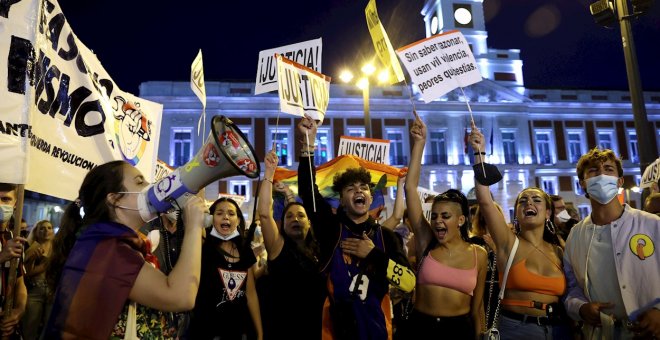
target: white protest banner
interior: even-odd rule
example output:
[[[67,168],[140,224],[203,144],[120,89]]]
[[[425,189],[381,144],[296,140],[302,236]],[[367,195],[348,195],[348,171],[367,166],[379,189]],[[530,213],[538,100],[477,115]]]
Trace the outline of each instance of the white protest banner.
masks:
[[[427,221],[431,222],[432,209],[433,203],[423,203],[422,206],[423,213]]]
[[[377,54],[381,62],[387,70],[394,74],[394,77],[389,77],[388,80],[390,84],[398,83],[404,80],[404,75],[396,55],[386,32],[378,16],[375,0],[370,0],[365,10],[366,19],[371,37]]]
[[[390,160],[389,156],[390,142],[387,140],[366,138],[343,136],[341,136],[337,152],[337,156],[346,155],[353,155],[372,162],[390,165]]]
[[[319,73],[322,72],[321,66],[322,56],[322,38],[316,39],[266,50],[260,51],[259,56],[255,88],[255,95],[268,92],[275,91],[278,89],[277,61],[275,57],[276,53],[284,57],[305,66]]]
[[[30,116],[30,124],[22,142],[28,143],[28,151],[26,189],[70,200],[77,198],[79,187],[87,172],[96,166],[112,160],[123,160],[137,167],[150,182],[154,174],[162,109],[162,105],[144,100],[122,91],[115,84],[92,52],[78,40],[68,24],[57,2],[52,0],[44,8],[41,17],[14,17],[14,10],[33,1],[23,1],[12,6],[9,21],[19,20],[19,24],[31,26],[37,34],[32,38],[26,36],[21,45],[25,56],[14,58],[10,56],[7,69],[14,71],[13,77],[19,77],[18,83],[27,81],[24,73],[17,71],[33,55],[33,68],[27,74],[33,77],[30,100],[25,102]],[[5,31],[0,34],[0,49],[5,51],[15,46],[6,47]],[[0,89],[4,101],[7,89],[11,90],[11,85]],[[3,153],[1,163],[10,162]],[[31,15],[25,10],[24,15]]]
[[[191,88],[194,93],[199,99],[202,103],[203,107],[202,113],[198,121],[198,137],[202,127],[206,127],[206,115],[205,111],[206,103],[206,99],[204,75],[202,52],[201,48],[198,53],[191,66]]]
[[[647,166],[643,174],[641,179],[640,186],[642,189],[647,188],[651,188],[655,182],[656,184],[660,178],[660,157],[654,161],[654,162]]]
[[[326,76],[304,66],[277,55],[279,95],[280,101],[280,111],[301,117],[307,115],[316,120],[323,121],[329,100],[329,91],[330,77]]]
[[[397,50],[397,54],[403,63],[426,103],[430,102],[458,87],[465,87],[483,80],[467,41],[461,32],[453,30],[418,41]]]
[[[27,152],[30,132],[29,107],[31,102],[32,90],[29,85],[29,67],[34,61],[33,41],[35,40],[36,29],[33,24],[37,21],[38,6],[42,1],[34,0],[3,2],[0,6],[0,58],[2,58],[0,69],[0,182],[6,183],[25,184],[26,178]]]
[[[427,189],[420,187],[418,187],[417,190],[418,196],[421,202],[424,204],[429,197],[434,197],[440,194],[440,193]]]
[[[154,183],[165,177],[167,175],[175,170],[174,168],[170,166],[162,160],[158,159],[156,163],[154,174]]]

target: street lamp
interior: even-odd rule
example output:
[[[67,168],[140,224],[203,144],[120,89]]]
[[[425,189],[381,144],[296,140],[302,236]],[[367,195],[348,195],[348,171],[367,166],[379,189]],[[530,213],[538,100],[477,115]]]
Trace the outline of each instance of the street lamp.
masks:
[[[634,13],[630,14],[627,0],[598,0],[590,5],[590,10],[592,15],[598,24],[605,26],[609,26],[618,21],[620,25],[627,75],[631,98],[635,127],[638,140],[638,147],[640,162],[640,168],[642,175],[647,166],[656,159],[658,154],[657,145],[655,139],[655,130],[651,135],[651,126],[648,121],[644,101],[639,74],[638,65],[630,20],[645,13],[651,6],[654,0],[631,0]]]
[[[375,75],[378,83],[387,83],[389,79],[389,70],[384,70],[378,71],[372,63],[366,63],[361,67],[362,76],[358,78],[355,84],[358,88],[362,90],[363,98],[364,117],[365,137],[370,138],[372,137],[371,130],[370,111],[369,98],[370,78]],[[354,77],[352,72],[349,70],[343,70],[340,74],[339,78],[345,83],[351,83]]]

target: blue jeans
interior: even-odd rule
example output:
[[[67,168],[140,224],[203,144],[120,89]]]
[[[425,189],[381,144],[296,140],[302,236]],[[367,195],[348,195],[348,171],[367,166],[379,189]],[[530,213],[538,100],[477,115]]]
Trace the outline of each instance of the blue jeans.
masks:
[[[49,293],[48,287],[45,280],[41,279],[34,280],[26,280],[26,285],[28,289],[28,294],[26,308],[22,320],[23,339],[30,340],[38,339],[42,329],[48,318],[50,310],[50,305],[47,305],[47,301]]]
[[[552,326],[546,325],[539,325],[535,323],[529,323],[507,317],[503,315],[500,315],[499,323],[497,328],[498,328],[502,340],[509,339],[515,340],[524,339],[544,339],[549,340],[553,339],[552,332]]]

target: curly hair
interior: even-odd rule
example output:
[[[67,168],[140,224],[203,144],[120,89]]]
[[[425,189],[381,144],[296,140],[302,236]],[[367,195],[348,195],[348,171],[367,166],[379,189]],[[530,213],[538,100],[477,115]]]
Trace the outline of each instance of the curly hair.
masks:
[[[578,161],[576,170],[577,172],[578,178],[580,181],[584,180],[584,172],[589,168],[595,166],[599,166],[609,160],[615,163],[618,173],[618,177],[623,177],[623,171],[621,159],[617,157],[613,151],[609,149],[600,149],[597,147],[592,149],[587,153],[581,156]]]
[[[334,176],[332,190],[337,193],[341,194],[342,190],[346,187],[353,184],[358,183],[363,183],[369,185],[370,191],[373,190],[374,185],[371,182],[371,174],[364,168],[350,168],[343,172],[344,173],[339,173]]]

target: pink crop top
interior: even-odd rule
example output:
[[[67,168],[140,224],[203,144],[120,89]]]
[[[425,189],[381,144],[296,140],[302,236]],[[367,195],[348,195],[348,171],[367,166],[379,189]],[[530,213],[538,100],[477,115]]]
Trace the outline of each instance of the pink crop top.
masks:
[[[424,257],[417,276],[418,284],[425,285],[432,285],[449,288],[473,296],[477,281],[477,254],[476,249],[473,245],[475,262],[473,269],[458,269],[443,264],[434,259],[430,254]]]

